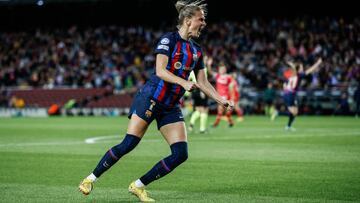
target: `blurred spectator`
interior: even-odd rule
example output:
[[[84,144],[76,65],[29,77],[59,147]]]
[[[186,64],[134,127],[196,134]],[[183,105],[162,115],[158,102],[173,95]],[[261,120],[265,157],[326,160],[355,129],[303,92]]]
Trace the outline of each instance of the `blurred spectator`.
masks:
[[[126,92],[134,92],[142,86],[154,69],[155,61],[153,50],[155,39],[161,35],[164,30],[173,31],[168,27],[150,28],[143,26],[126,26],[113,25],[109,26],[80,27],[74,26],[66,28],[47,29],[41,28],[30,31],[0,32],[0,89],[11,89],[8,87],[30,87],[51,89],[60,87],[81,88],[105,88],[112,89],[115,93]],[[360,18],[318,17],[301,16],[296,18],[276,18],[266,19],[259,17],[244,19],[234,22],[209,23],[207,30],[201,37],[204,52],[214,59],[215,67],[220,61],[224,61],[228,64],[229,72],[237,72],[237,80],[243,91],[253,88],[257,91],[263,91],[270,81],[274,87],[278,87],[281,83],[283,71],[287,68],[283,61],[300,61],[305,65],[310,64],[318,57],[324,58],[324,66],[316,73],[302,81],[298,90],[332,90],[333,88],[343,90],[350,84],[360,80],[360,53],[359,46]],[[2,93],[0,99],[0,106],[8,106],[10,97]],[[262,112],[262,107],[256,104],[251,112]],[[317,109],[309,105],[305,110]]]
[[[25,107],[25,103],[24,99],[16,97],[17,96],[12,96],[9,102],[9,106],[13,108],[17,108],[20,109]]]
[[[339,99],[338,104],[335,110],[334,114],[337,115],[349,115],[350,113],[350,106],[348,102],[348,97],[346,93],[345,92],[341,94],[341,98]]]
[[[356,108],[355,109],[355,114],[357,118],[360,114],[360,81],[357,86],[357,89],[355,90],[354,97],[355,104]]]
[[[158,36],[162,34],[160,30],[171,30],[163,27],[158,29],[142,27],[126,27],[113,25],[96,27],[82,28],[74,26],[67,29],[59,28],[54,30],[38,29],[32,32],[0,32],[0,87],[19,86],[26,86],[48,88],[65,87],[111,87],[118,91],[126,89],[132,91],[142,85],[147,79],[154,67],[153,44]],[[303,82],[299,88],[325,89],[346,84],[360,76],[360,51],[356,47],[359,40],[360,18],[349,19],[324,17],[324,18],[303,16],[293,19],[282,19],[274,18],[269,20],[260,18],[247,19],[235,22],[215,23],[209,23],[207,28],[209,32],[204,33],[202,39],[206,54],[213,57],[215,65],[220,61],[226,61],[230,70],[238,72],[238,80],[241,86],[255,87],[264,89],[269,81],[279,85],[281,73],[286,67],[283,62],[290,59],[302,61],[305,65],[313,62],[314,58],[320,56],[325,59],[324,68],[318,73]]]

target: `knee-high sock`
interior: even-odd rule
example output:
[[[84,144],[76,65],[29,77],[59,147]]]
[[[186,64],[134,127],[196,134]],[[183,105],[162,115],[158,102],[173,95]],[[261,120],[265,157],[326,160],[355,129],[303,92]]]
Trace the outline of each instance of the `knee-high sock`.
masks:
[[[200,118],[200,131],[205,131],[206,129],[208,114],[209,113],[201,113]]]
[[[164,159],[160,161],[149,171],[143,176],[140,179],[143,184],[146,185],[166,175],[172,171],[179,165],[185,161],[188,157],[187,143],[185,142],[179,142],[175,143],[170,146],[172,154]]]
[[[194,111],[191,116],[190,120],[190,124],[193,125],[194,125],[196,121],[200,116],[200,112],[198,111]]]
[[[133,135],[127,134],[126,135],[122,142],[119,144],[109,149],[102,158],[95,169],[94,168],[93,174],[97,177],[99,177],[113,165],[124,155],[126,154],[135,148],[140,141],[141,140],[140,138]]]
[[[291,126],[295,118],[295,116],[291,113],[289,111],[289,118],[288,123],[288,127],[292,127]]]

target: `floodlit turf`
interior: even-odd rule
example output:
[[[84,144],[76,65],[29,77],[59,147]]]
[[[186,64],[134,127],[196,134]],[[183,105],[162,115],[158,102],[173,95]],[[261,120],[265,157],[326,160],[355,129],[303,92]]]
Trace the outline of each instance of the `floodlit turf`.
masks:
[[[246,117],[244,122],[238,123],[232,128],[228,128],[223,120],[218,128],[213,129],[207,134],[189,133],[189,159],[171,174],[151,184],[148,188],[152,197],[158,201],[167,202],[360,202],[360,120],[352,117],[310,117],[300,116],[295,122],[296,132],[285,132],[284,128],[287,118],[281,117],[272,123],[266,117]],[[127,187],[131,181],[138,178],[148,170],[158,161],[169,154],[169,148],[153,124],[142,141],[136,149],[122,159],[96,182],[94,192],[86,197],[77,191],[78,183],[91,172],[107,149],[121,141],[126,130],[127,121],[125,117],[116,118],[94,117],[92,118],[49,118],[45,119],[27,118],[0,119],[0,202],[137,202],[136,198],[127,193]],[[88,140],[91,144],[84,143],[87,138],[96,138]]]

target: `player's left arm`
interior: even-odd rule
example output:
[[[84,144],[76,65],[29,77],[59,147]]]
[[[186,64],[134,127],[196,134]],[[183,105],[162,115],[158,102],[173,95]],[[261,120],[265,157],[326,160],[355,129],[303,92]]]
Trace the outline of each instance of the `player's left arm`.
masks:
[[[318,69],[322,62],[322,58],[319,58],[316,62],[315,64],[314,64],[309,68],[305,70],[305,75],[308,75],[312,73]]]
[[[232,110],[234,106],[233,102],[223,99],[218,93],[215,89],[210,83],[207,79],[205,72],[205,69],[201,69],[197,71],[196,77],[198,85],[201,91],[202,91],[208,96],[213,99],[218,103],[222,105],[228,109],[226,110]]]

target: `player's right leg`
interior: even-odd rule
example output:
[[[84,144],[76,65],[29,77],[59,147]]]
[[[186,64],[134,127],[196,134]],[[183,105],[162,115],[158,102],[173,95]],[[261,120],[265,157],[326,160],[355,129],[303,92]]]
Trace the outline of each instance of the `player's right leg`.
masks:
[[[148,126],[148,125],[145,121],[135,114],[133,114],[131,118],[128,126],[128,130],[126,136],[120,144],[114,146],[107,151],[99,162],[98,164],[91,174],[82,181],[79,186],[79,191],[86,195],[87,195],[92,191],[94,182],[106,171],[112,166],[123,156],[135,148],[140,141],[144,134]]]
[[[121,143],[109,149],[104,155],[96,167],[91,174],[82,181],[79,186],[79,191],[86,195],[88,195],[92,191],[94,182],[106,171],[112,166],[123,156],[135,148],[145,133],[149,124],[151,123],[155,116],[152,113],[154,106],[155,105],[153,101],[145,97],[140,93],[138,93],[135,98],[131,107],[129,115],[130,120],[128,126],[127,133],[125,137]]]

